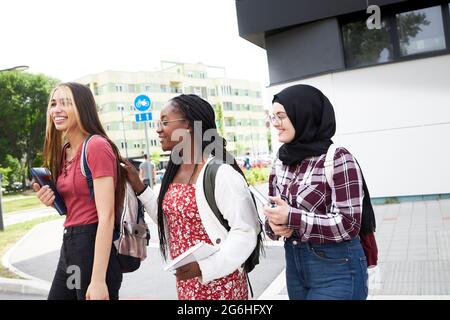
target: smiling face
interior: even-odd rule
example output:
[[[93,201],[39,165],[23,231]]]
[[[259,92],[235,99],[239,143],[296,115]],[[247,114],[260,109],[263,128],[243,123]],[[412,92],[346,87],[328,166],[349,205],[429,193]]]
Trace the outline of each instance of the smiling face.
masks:
[[[161,147],[163,151],[169,151],[173,149],[182,139],[182,138],[173,142],[171,138],[175,130],[179,129],[183,129],[185,130],[189,129],[189,125],[188,121],[184,118],[183,114],[177,109],[170,100],[161,111],[157,131],[160,141]]]
[[[78,123],[79,123],[77,110],[75,105],[73,101],[73,98],[69,89],[64,87],[59,87],[54,90],[48,109],[50,119],[53,123],[57,131],[61,131],[66,133],[79,127]]]
[[[282,143],[290,143],[294,139],[296,131],[292,123],[288,117],[285,110],[284,106],[277,102],[272,103],[272,114],[270,115],[272,124],[277,131],[278,135],[278,140]]]

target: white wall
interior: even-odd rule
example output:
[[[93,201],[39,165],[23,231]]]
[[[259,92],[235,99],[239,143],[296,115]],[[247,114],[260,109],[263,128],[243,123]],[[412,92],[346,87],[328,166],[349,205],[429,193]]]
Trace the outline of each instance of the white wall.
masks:
[[[344,146],[356,156],[362,168],[373,197],[436,194],[450,193],[450,55],[435,57],[335,73],[286,84],[269,87],[268,92],[270,98],[285,87],[299,83],[309,84],[317,87],[325,93],[335,107],[337,126],[337,133],[333,140],[338,144]],[[278,141],[275,134],[272,141]]]

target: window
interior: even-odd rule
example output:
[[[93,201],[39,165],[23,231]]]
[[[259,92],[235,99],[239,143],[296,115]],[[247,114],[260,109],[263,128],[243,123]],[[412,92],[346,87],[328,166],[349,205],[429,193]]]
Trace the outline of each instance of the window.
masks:
[[[223,106],[225,111],[232,111],[232,107],[233,108],[232,102],[223,102]]]
[[[133,84],[129,84],[128,87],[128,92],[133,93],[135,93],[136,89],[135,85]]]
[[[124,111],[124,106],[122,105],[117,105],[117,111]]]
[[[216,89],[212,88],[210,89],[209,90],[209,95],[214,96],[216,96]]]
[[[445,49],[445,40],[441,7],[439,6],[397,14],[396,17],[399,36],[400,48],[400,54],[404,56],[426,52]]]
[[[382,28],[369,30],[366,25],[367,15],[354,14],[340,18],[343,44],[345,57],[346,67],[359,67],[389,62],[402,61],[420,58],[419,54],[437,55],[450,53],[450,43],[446,43],[446,34],[450,34],[450,30],[444,30],[445,26],[450,26],[450,18],[448,13],[450,9],[450,4],[423,8],[410,6],[406,7],[402,11],[391,9],[382,10]]]
[[[110,124],[107,124],[106,127],[106,131],[110,131],[111,129],[111,128]]]
[[[171,93],[182,93],[182,91],[180,87],[172,86],[171,87]]]
[[[231,95],[231,91],[232,92],[231,86],[227,85],[222,85],[221,87],[222,91],[222,95]]]
[[[146,85],[145,87],[145,91],[147,92],[151,92],[152,90],[151,91],[151,86],[150,85]]]
[[[393,48],[389,34],[388,25],[385,20],[382,23],[382,29],[368,29],[365,20],[345,24],[342,28],[343,44],[344,45],[345,59],[347,67],[357,67],[392,61],[393,59]]]
[[[124,89],[122,85],[115,85],[115,92],[124,92]]]
[[[165,84],[161,84],[160,87],[161,92],[167,92],[167,86]]]

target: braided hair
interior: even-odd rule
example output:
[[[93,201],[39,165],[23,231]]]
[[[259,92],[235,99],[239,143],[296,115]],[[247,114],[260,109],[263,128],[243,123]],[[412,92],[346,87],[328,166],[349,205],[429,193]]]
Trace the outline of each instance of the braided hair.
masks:
[[[210,103],[196,95],[192,94],[182,94],[170,100],[175,109],[188,121],[191,128],[194,128],[194,122],[201,122],[201,132],[195,132],[199,130],[193,130],[195,137],[196,141],[201,141],[201,149],[202,155],[208,145],[215,144],[216,148],[213,148],[211,154],[214,156],[223,155],[223,160],[232,159],[231,163],[227,162],[238,172],[245,178],[244,174],[233,157],[226,150],[226,140],[218,135],[215,119],[215,115],[214,110]],[[172,153],[161,184],[158,200],[158,213],[157,217],[160,243],[160,248],[162,256],[166,261],[168,247],[167,240],[165,236],[165,222],[162,205],[164,197],[180,166],[172,161]],[[215,139],[212,141],[204,141],[203,136],[207,130],[215,130],[214,135]],[[216,155],[217,148],[221,151]]]

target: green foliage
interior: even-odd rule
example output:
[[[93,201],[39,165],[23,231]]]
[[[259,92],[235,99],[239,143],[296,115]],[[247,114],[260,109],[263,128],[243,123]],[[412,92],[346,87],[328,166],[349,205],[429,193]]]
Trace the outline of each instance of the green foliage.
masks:
[[[0,117],[0,166],[9,168],[7,156],[8,155],[15,159],[19,159],[24,162],[25,168],[29,168],[37,157],[38,152],[42,150],[45,132],[46,120],[46,112],[49,95],[52,88],[56,85],[57,81],[44,75],[35,75],[26,73],[12,72],[2,72],[0,75],[0,110],[2,110],[2,117]],[[19,170],[21,175],[24,172]]]
[[[160,163],[161,159],[160,153],[156,151],[155,151],[151,153],[151,159],[155,165],[155,166],[157,169]]]
[[[3,175],[2,180],[2,186],[5,187],[9,185],[9,179],[8,177],[12,170],[11,168],[4,168],[0,167],[0,173]]]
[[[244,171],[244,173],[248,183],[251,185],[255,185],[255,184],[268,182],[269,174],[269,169],[267,168],[252,168],[252,169]]]
[[[23,164],[22,166],[18,159],[14,158],[10,155],[8,154],[5,159],[3,164],[6,168],[8,171],[4,176],[5,179],[5,176],[8,182],[6,185],[10,186],[12,183],[17,182],[21,182],[23,177],[24,169]]]
[[[224,136],[224,119],[223,106],[219,103],[217,104],[216,104],[214,108],[216,120],[217,129],[219,133],[223,138]]]

